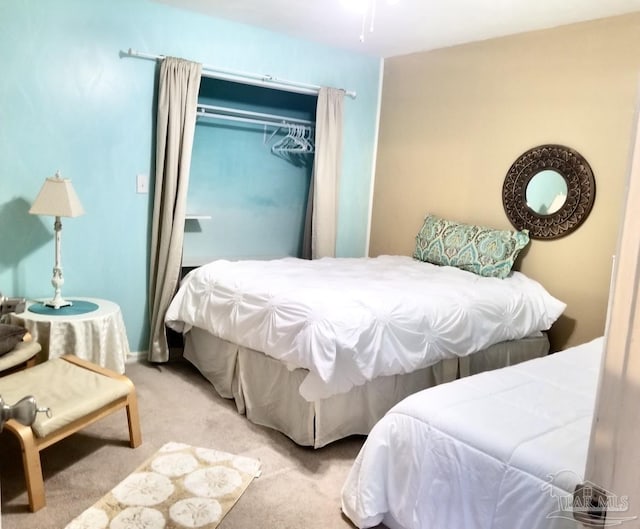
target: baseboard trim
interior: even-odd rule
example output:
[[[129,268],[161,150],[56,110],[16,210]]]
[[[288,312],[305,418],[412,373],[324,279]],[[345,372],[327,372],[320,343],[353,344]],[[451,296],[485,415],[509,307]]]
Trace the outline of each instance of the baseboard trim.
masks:
[[[130,351],[127,356],[125,360],[126,365],[127,364],[133,363],[148,362],[148,351]],[[183,348],[169,348],[169,361],[174,361],[183,359]]]
[[[130,351],[125,360],[125,364],[138,363],[147,360],[148,355],[148,351]]]

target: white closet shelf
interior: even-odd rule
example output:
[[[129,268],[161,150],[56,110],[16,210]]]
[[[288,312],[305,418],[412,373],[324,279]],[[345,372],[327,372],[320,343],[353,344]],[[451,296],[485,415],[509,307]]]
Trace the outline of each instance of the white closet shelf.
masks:
[[[211,220],[212,216],[211,215],[201,214],[186,214],[185,216],[185,220]]]

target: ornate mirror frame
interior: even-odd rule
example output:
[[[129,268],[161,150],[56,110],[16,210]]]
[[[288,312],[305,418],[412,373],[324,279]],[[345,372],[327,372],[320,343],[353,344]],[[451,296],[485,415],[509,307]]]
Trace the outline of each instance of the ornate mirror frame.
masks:
[[[554,239],[567,235],[579,227],[586,219],[594,204],[596,187],[593,172],[587,161],[576,151],[568,147],[554,144],[547,144],[532,148],[521,155],[512,165],[505,178],[502,191],[503,206],[508,218],[516,229],[527,229],[532,239]],[[536,212],[527,205],[526,194],[528,183],[539,173],[547,170],[556,171],[566,181],[567,193],[565,201],[557,211],[547,215]]]

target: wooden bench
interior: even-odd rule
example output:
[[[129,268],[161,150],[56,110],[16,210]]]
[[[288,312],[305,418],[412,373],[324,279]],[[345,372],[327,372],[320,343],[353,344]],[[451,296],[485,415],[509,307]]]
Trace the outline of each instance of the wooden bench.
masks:
[[[34,512],[45,506],[45,498],[40,451],[114,412],[126,407],[130,445],[133,449],[141,444],[141,436],[136,395],[133,383],[125,376],[71,355],[66,355],[0,378],[0,394],[5,402],[13,403],[28,395],[34,396],[39,407],[48,407],[51,411],[50,417],[42,413],[38,414],[32,426],[26,426],[11,418],[5,423],[4,430],[13,433],[20,441],[30,511]]]

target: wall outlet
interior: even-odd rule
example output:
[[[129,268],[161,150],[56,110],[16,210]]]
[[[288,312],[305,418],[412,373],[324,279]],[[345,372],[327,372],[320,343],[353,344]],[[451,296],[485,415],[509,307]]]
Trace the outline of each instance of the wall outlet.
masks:
[[[148,176],[145,174],[137,174],[136,177],[136,192],[141,194],[145,194],[149,192],[148,183]]]

